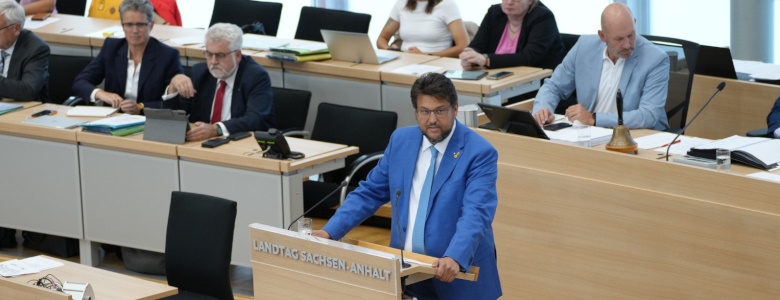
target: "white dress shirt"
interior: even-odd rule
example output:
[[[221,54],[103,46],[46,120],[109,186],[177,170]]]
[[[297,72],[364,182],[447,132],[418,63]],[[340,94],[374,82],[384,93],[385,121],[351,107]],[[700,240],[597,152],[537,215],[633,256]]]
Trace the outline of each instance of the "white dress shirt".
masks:
[[[237,69],[232,75],[225,79],[226,85],[223,97],[223,104],[221,114],[221,122],[216,123],[222,130],[224,136],[229,136],[229,132],[222,122],[223,121],[230,120],[231,116],[232,92],[234,87],[235,79],[237,73]],[[216,99],[216,94],[219,88],[219,79],[217,79],[215,93],[212,99]],[[212,101],[212,107],[211,111],[209,115],[213,115],[215,101]]]
[[[130,57],[130,50],[128,49],[127,57],[128,61],[128,66],[126,72],[126,86],[125,90],[123,94],[123,98],[127,100],[137,101],[139,80],[140,80],[140,76],[141,62],[136,66],[134,61]],[[97,101],[95,97],[96,93],[101,89],[95,88],[90,96],[90,101],[94,103]]]
[[[774,136],[776,138],[780,138],[780,129],[779,127],[776,131],[775,129]]]
[[[406,235],[404,243],[404,250],[412,252],[412,239],[417,213],[419,203],[420,195],[430,163],[431,153],[429,149],[432,145],[428,139],[423,137],[416,164],[409,200],[409,211]],[[451,133],[442,141],[434,145],[438,152],[434,174],[438,171],[439,166],[445,153],[452,134],[455,130],[457,122],[454,122]],[[429,199],[429,203],[434,199]]]
[[[2,71],[2,75],[3,77],[7,77],[8,72],[13,51],[14,51],[16,41],[14,44],[6,50],[4,51],[8,54],[7,55],[4,61],[4,67]]]
[[[619,58],[614,64],[607,54],[607,49],[605,48],[602,61],[602,70],[597,94],[597,98],[593,112],[598,113],[617,113],[616,101],[616,97],[618,86],[623,70],[625,63],[625,59]]]

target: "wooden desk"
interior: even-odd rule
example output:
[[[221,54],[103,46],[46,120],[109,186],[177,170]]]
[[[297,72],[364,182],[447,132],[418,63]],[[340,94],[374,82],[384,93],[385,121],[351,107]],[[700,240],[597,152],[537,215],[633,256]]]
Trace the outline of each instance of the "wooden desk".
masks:
[[[34,113],[43,109],[54,109],[58,111],[57,116],[65,116],[69,108],[50,104],[44,104],[12,112],[0,116],[0,165],[0,189],[2,193],[2,209],[0,209],[0,226],[49,234],[84,240],[81,204],[81,194],[79,174],[79,159],[76,138],[76,129],[60,129],[30,125],[22,123]]]
[[[766,119],[775,101],[780,95],[780,86],[699,75],[695,75],[692,88],[687,120],[688,122],[714,93],[718,84],[726,81],[726,86],[712,101],[686,131],[686,135],[695,136],[712,139],[720,139],[735,135],[745,135],[747,131],[767,127]]]
[[[103,270],[47,256],[42,257],[63,263],[64,266],[53,268],[38,273],[9,278],[0,277],[0,281],[11,282],[26,286],[35,293],[35,297],[56,297],[59,293],[32,286],[28,282],[42,277],[48,274],[52,274],[64,283],[67,281],[85,283],[89,283],[92,287],[96,299],[106,300],[111,299],[157,299],[178,294],[178,288],[121,274]],[[25,299],[21,293],[19,299]],[[9,295],[4,291],[5,297]]]
[[[639,298],[662,299],[776,299],[780,294],[780,232],[780,201],[780,184],[751,178],[741,175],[759,170],[732,164],[732,175],[659,160],[653,151],[640,151],[640,157],[603,150],[603,146],[584,148],[479,129],[476,130],[498,149],[498,207],[493,225],[497,248],[499,272],[505,299],[616,299]],[[642,131],[631,132],[639,137]]]
[[[250,253],[246,251],[246,240],[250,224],[259,222],[268,225],[284,228],[295,218],[303,213],[303,180],[309,176],[344,167],[344,157],[359,152],[356,147],[292,138],[287,139],[291,149],[305,154],[306,158],[298,160],[279,160],[263,158],[258,146],[254,138],[247,138],[212,149],[201,147],[200,142],[191,142],[178,148],[181,191],[205,194],[232,200],[239,203],[233,242],[232,264],[250,266]]]
[[[49,44],[52,54],[80,56],[96,56],[97,52],[92,52],[91,45],[91,38],[86,35],[113,26],[117,26],[120,24],[118,20],[113,20],[94,18],[89,18],[81,16],[62,14],[55,14],[50,18],[56,18],[60,20],[37,29],[31,31]]]
[[[519,95],[536,90],[541,86],[541,79],[551,76],[551,70],[528,67],[514,67],[508,68],[489,70],[490,74],[505,71],[513,71],[514,75],[498,80],[483,79],[474,81],[464,80],[452,80],[458,93],[458,102],[460,106],[479,103],[487,103],[499,105],[507,99]],[[399,116],[398,127],[418,124],[410,102],[409,93],[411,86],[418,76],[393,72],[394,68],[381,71],[383,110],[396,111]],[[439,67],[439,72],[446,70],[462,70],[459,59],[451,58],[439,58],[421,64]]]

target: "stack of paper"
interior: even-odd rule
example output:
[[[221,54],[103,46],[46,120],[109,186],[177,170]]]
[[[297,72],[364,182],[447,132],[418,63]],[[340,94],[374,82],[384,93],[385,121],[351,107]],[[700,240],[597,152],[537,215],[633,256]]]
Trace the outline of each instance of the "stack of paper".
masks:
[[[67,116],[97,117],[106,117],[112,114],[118,110],[118,108],[114,108],[109,106],[79,106],[72,108],[67,112]]]
[[[54,116],[42,116],[40,117],[25,120],[23,123],[33,125],[49,127],[57,128],[62,129],[66,129],[75,128],[87,122],[82,120],[64,117]]]
[[[270,49],[271,53],[268,57],[270,59],[288,62],[298,62],[322,60],[326,60],[331,58],[331,54],[330,54],[326,44],[321,42],[315,42],[295,41],[280,47],[273,47]]]
[[[261,35],[253,34],[244,34],[242,48],[247,49],[263,51],[268,51],[274,48],[278,48],[286,46],[290,44],[293,40]]]
[[[393,73],[397,73],[413,75],[421,75],[425,73],[437,71],[443,68],[436,66],[434,66],[416,64],[411,65],[398,68],[392,71]]]
[[[61,266],[64,264],[50,259],[37,256],[36,257],[32,257],[21,260],[11,260],[1,263],[0,264],[0,275],[7,277],[18,276],[37,273],[49,269]]]
[[[23,107],[24,106],[20,104],[16,104],[10,103],[0,102],[0,115],[19,109]]]
[[[573,144],[580,143],[576,127],[570,127],[554,131],[545,130],[545,132],[551,140]],[[593,146],[608,143],[611,138],[613,129],[591,126],[589,145]]]
[[[103,119],[87,123],[82,126],[84,132],[90,132],[113,135],[116,136],[124,136],[143,131],[146,118],[144,116],[124,114],[117,116]]]

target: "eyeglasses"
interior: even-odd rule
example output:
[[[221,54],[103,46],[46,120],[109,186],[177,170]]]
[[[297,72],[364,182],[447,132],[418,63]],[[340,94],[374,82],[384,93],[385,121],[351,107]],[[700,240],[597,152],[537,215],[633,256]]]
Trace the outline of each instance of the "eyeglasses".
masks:
[[[208,51],[204,51],[204,55],[206,59],[212,58],[212,57],[218,60],[222,60],[223,59],[229,55],[236,52],[238,50],[232,50],[234,51],[226,52],[221,52],[213,53]]]
[[[434,109],[436,110],[430,110],[424,109],[416,110],[416,113],[418,117],[422,117],[426,118],[430,117],[431,113],[433,113],[437,118],[445,116],[447,112],[449,112],[452,107],[453,106],[449,106],[445,108]]]
[[[511,3],[515,4],[518,4],[523,2],[524,0],[504,0],[502,1]]]
[[[123,28],[129,30],[138,29],[142,29],[146,28],[149,24],[150,23],[122,23]]]
[[[4,30],[5,29],[15,25],[19,23],[13,23],[6,26],[1,28],[0,27],[0,31]]]

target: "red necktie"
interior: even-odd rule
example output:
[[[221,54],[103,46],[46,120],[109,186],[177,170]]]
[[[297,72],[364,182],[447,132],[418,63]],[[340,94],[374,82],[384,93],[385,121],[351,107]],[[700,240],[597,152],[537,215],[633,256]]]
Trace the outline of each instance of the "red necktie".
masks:
[[[217,92],[215,97],[213,111],[211,119],[211,123],[214,124],[221,121],[221,117],[223,104],[223,100],[226,86],[226,82],[223,80],[219,80],[220,86]]]

